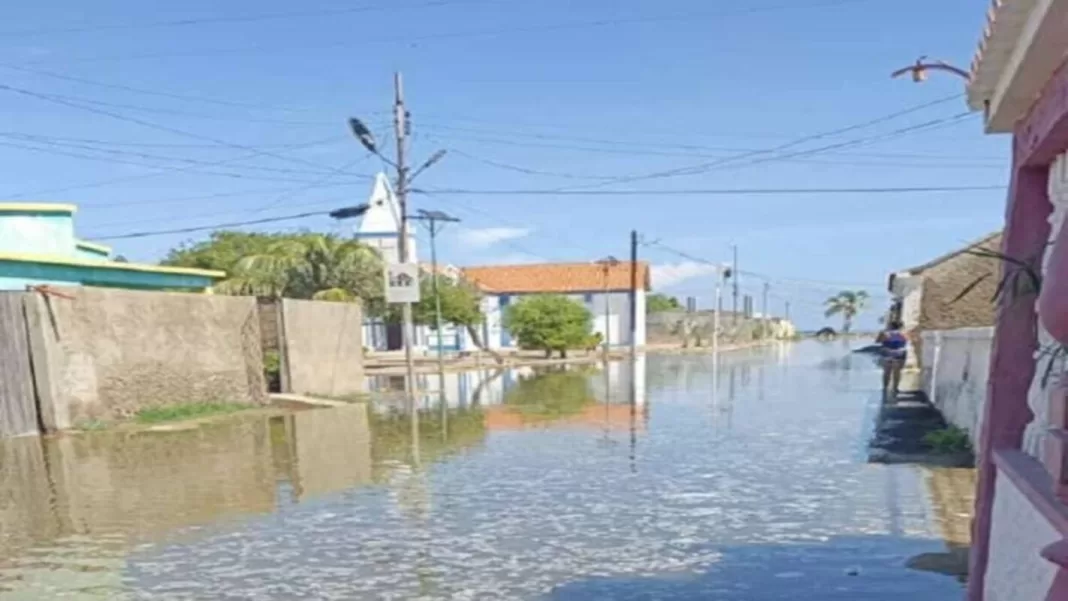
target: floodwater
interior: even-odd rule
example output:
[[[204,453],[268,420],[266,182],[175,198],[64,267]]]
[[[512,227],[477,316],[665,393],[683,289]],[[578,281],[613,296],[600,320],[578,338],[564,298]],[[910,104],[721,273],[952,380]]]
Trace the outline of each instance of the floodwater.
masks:
[[[443,391],[424,398],[414,441],[410,417],[385,404],[305,411],[281,418],[245,417],[192,431],[160,433],[95,433],[44,440],[19,439],[0,442],[0,599],[215,600],[365,599],[488,600],[880,600],[939,601],[962,598],[961,584],[955,578],[907,567],[913,558],[967,545],[970,471],[867,465],[865,447],[877,406],[878,376],[869,358],[849,356],[843,344],[806,342],[723,355],[716,372],[709,356],[649,356],[631,364],[540,373],[525,370],[448,375]]]

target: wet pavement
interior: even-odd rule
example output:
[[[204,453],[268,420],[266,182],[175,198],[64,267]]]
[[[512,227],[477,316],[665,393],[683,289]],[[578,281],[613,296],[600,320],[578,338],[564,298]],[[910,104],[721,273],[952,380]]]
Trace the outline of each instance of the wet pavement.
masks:
[[[604,371],[586,368],[541,373],[524,370],[449,375],[444,384],[445,407],[436,389],[423,400],[414,441],[410,417],[385,403],[306,411],[283,417],[243,417],[195,430],[163,433],[95,433],[44,440],[19,439],[0,442],[0,599],[233,600],[319,599],[584,600],[716,599],[725,601],[822,600],[943,600],[963,597],[959,579],[906,566],[966,545],[971,471],[867,464],[866,447],[878,406],[879,376],[869,357],[850,355],[843,344],[806,342],[725,354],[716,372],[710,356],[651,356]]]

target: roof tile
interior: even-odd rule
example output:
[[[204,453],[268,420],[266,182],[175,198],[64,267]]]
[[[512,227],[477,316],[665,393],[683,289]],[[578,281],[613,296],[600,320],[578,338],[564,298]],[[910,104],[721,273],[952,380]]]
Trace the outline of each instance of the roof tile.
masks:
[[[468,267],[462,269],[464,276],[485,291],[517,293],[570,293],[608,289],[614,291],[631,289],[631,261],[617,263],[607,269],[607,279],[605,267],[595,263],[563,263],[508,265]],[[648,263],[638,262],[639,286],[648,291],[651,285]]]

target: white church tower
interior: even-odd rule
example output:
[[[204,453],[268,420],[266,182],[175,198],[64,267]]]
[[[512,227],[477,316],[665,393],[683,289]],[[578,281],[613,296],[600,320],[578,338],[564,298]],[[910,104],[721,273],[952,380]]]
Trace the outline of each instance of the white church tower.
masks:
[[[377,173],[368,203],[370,207],[354,230],[354,237],[379,251],[386,262],[399,262],[399,250],[398,246],[401,217],[399,204],[386,175],[382,173]],[[418,258],[414,236],[412,236],[412,224],[409,222],[408,251],[408,262],[417,262]]]

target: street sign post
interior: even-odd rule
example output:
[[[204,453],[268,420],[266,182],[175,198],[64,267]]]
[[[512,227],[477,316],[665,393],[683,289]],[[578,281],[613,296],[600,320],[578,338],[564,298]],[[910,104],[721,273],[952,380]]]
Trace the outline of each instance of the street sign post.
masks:
[[[385,270],[386,298],[388,304],[417,303],[420,299],[420,293],[418,265],[414,263],[388,263]]]

